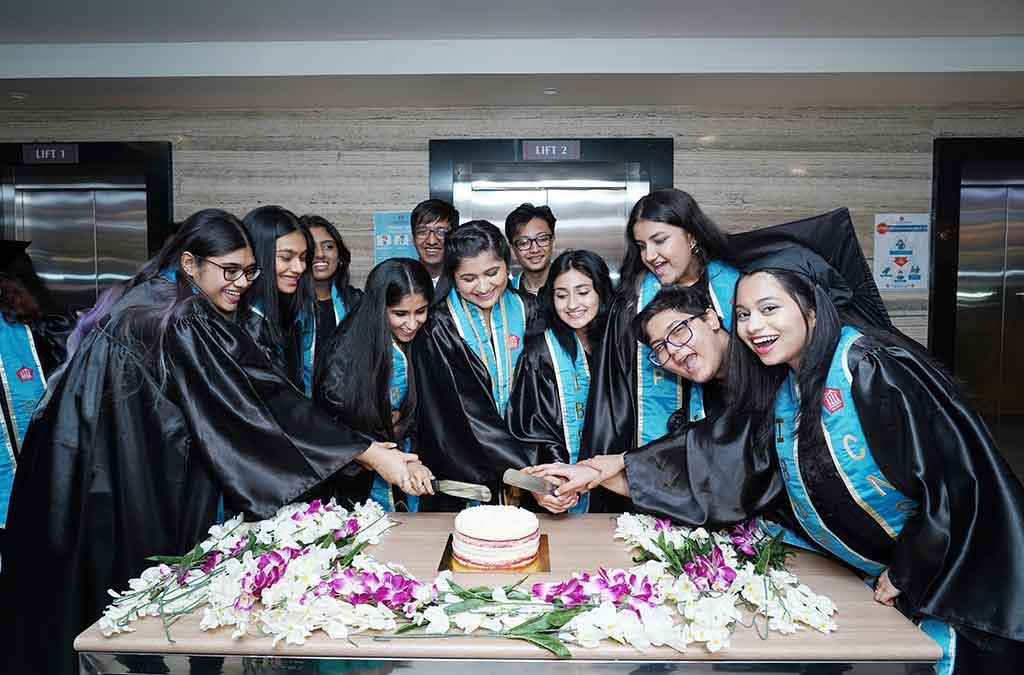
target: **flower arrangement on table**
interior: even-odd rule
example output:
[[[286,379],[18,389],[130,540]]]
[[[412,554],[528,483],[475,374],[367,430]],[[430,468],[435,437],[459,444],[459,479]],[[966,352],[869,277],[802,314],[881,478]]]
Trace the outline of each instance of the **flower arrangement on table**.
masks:
[[[754,520],[717,533],[682,527],[644,515],[622,514],[614,536],[637,553],[633,569],[580,572],[561,582],[526,584],[526,578],[507,586],[465,588],[454,581],[450,572],[442,572],[429,583],[414,578],[401,564],[379,562],[363,551],[396,524],[372,501],[347,510],[333,502],[286,505],[272,519],[246,524],[238,517],[210,529],[210,536],[185,556],[152,558],[157,565],[146,570],[122,593],[109,591],[113,598],[99,624],[105,636],[133,630],[129,624],[143,616],[160,616],[167,632],[180,617],[202,608],[201,629],[233,628],[233,638],[264,634],[291,644],[303,644],[317,629],[338,640],[369,630],[380,640],[467,636],[500,637],[527,641],[566,659],[571,656],[567,644],[590,648],[607,638],[642,650],[665,645],[682,652],[694,642],[713,652],[725,648],[736,625],[755,625],[760,632],[794,633],[801,625],[826,633],[836,629],[834,603],[800,583],[785,567],[786,554],[780,539]]]

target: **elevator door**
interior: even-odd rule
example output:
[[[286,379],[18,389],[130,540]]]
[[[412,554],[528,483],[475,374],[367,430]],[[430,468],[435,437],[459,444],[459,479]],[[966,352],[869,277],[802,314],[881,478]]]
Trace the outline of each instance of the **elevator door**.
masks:
[[[965,170],[965,180],[961,187],[959,259],[957,298],[955,368],[957,376],[965,380],[972,400],[990,425],[998,445],[1019,476],[1024,476],[1024,380],[1024,341],[1020,340],[1024,325],[1024,164],[1017,167],[1019,179],[1005,172],[982,172]]]
[[[130,278],[147,258],[146,196],[145,187],[119,181],[116,185],[108,183],[48,184],[15,185],[15,239],[32,241],[28,251],[36,271],[43,280],[58,306],[74,309],[88,308],[94,304],[99,293],[114,284]]]
[[[624,230],[629,211],[637,200],[649,192],[650,182],[646,173],[638,164],[602,162],[560,163],[523,162],[510,163],[486,162],[456,165],[453,189],[454,204],[459,211],[462,222],[478,219],[489,220],[503,229],[506,216],[522,203],[549,206],[556,218],[556,254],[567,249],[588,249],[601,255],[609,265],[614,281],[618,276],[618,268],[624,252]]]

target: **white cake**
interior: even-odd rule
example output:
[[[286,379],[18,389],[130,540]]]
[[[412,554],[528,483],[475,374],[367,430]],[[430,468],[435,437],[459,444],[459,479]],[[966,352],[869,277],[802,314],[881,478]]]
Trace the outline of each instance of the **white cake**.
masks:
[[[513,568],[525,566],[536,558],[540,541],[539,524],[536,515],[524,509],[512,506],[481,505],[463,510],[455,517],[455,529],[452,546],[454,559],[466,566],[484,569]]]

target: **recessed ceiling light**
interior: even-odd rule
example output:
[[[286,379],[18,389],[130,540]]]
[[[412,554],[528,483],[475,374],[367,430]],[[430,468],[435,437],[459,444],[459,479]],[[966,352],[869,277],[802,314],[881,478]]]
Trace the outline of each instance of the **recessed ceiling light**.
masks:
[[[549,96],[554,96],[560,94],[559,89],[552,87],[543,89],[543,94]]]
[[[27,93],[18,91],[12,91],[8,93],[9,98],[15,101],[22,101],[26,100],[30,97]]]

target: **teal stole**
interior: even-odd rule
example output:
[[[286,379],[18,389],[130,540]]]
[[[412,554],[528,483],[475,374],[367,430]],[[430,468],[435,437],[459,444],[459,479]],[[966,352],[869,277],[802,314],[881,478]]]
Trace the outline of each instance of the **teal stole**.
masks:
[[[0,527],[5,527],[9,501],[14,477],[17,467],[17,455],[37,404],[44,394],[46,387],[45,377],[29,326],[18,322],[12,323],[0,315],[0,379],[8,407],[9,419],[5,419],[3,438],[4,451],[0,457]]]
[[[822,431],[833,465],[854,502],[877,523],[894,542],[907,520],[918,508],[918,503],[897,490],[882,472],[874,459],[855,408],[848,358],[850,348],[864,335],[849,326],[843,328],[827,374],[822,403]],[[776,449],[794,513],[813,542],[872,578],[877,577],[886,569],[884,564],[867,558],[850,548],[831,531],[815,508],[800,473],[797,423],[800,401],[795,375],[792,371],[777,395],[775,413],[778,430]],[[922,629],[943,648],[944,657],[937,665],[937,673],[950,672],[955,659],[955,633],[946,623],[928,617],[920,624]]]
[[[474,304],[465,302],[453,287],[445,301],[461,338],[465,341],[472,351],[484,364],[490,376],[491,396],[499,416],[504,417],[509,396],[516,363],[523,348],[526,325],[526,309],[524,301],[514,291],[507,289],[490,311],[489,326],[485,326],[481,312]]]
[[[519,273],[511,276],[509,284],[513,289],[519,290],[522,282],[523,272]]]
[[[637,352],[637,447],[642,446],[666,434],[670,416],[682,406],[683,388],[689,384],[686,380],[661,367],[654,366],[648,359],[650,348],[646,345],[641,345]],[[739,271],[718,261],[710,261],[707,266],[708,287],[713,307],[722,319],[726,330],[730,331],[732,319],[732,300]],[[637,313],[647,306],[662,287],[653,273],[647,272],[638,294]],[[697,413],[700,419],[704,417],[702,393],[691,394],[690,419]]]
[[[392,372],[389,385],[389,398],[391,410],[397,410],[401,408],[408,392],[408,363],[407,358],[401,348],[392,341]],[[369,498],[380,504],[389,512],[395,511],[395,505],[392,488],[380,475],[375,473]],[[420,497],[407,495],[405,499],[409,512],[418,512]],[[406,438],[401,449],[407,453],[411,451],[410,439]]]
[[[307,321],[304,316],[300,321],[302,337],[303,361],[303,381],[305,392],[308,398],[312,396],[313,376],[315,361],[317,327],[317,318],[315,312],[312,319]],[[335,327],[339,326],[347,314],[347,308],[335,285],[331,283],[331,298],[335,316]]]
[[[585,351],[579,338],[574,334],[577,351],[574,361],[559,342],[551,329],[547,329],[543,335],[554,369],[559,398],[563,435],[566,447],[569,452],[569,463],[574,464],[578,462],[590,383],[590,373]],[[586,513],[589,503],[589,492],[584,492],[575,506],[568,511],[572,513]]]

